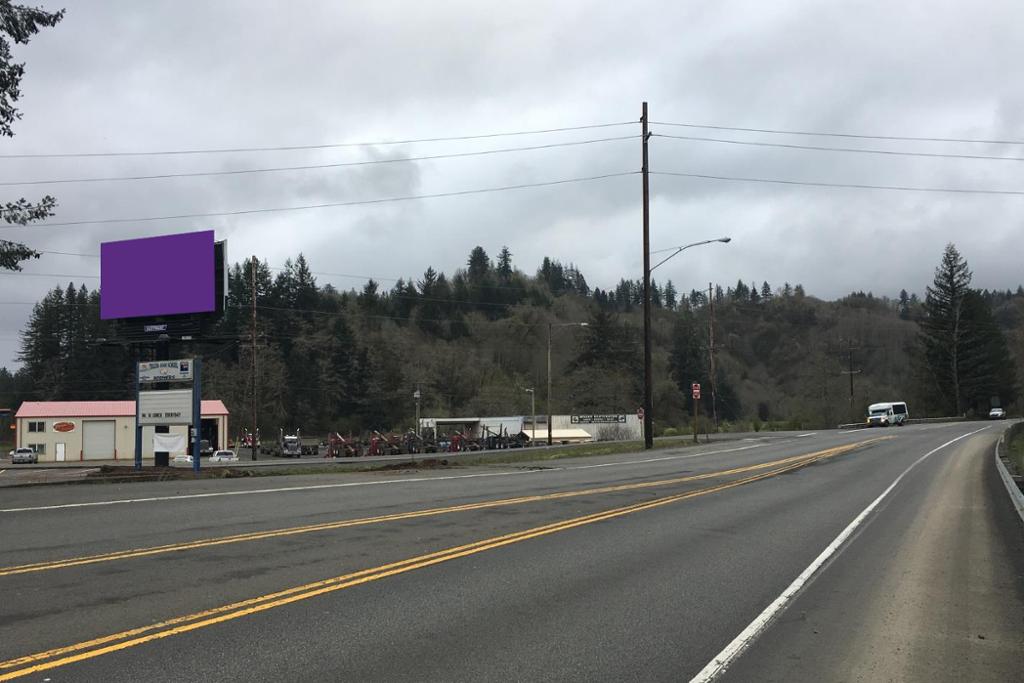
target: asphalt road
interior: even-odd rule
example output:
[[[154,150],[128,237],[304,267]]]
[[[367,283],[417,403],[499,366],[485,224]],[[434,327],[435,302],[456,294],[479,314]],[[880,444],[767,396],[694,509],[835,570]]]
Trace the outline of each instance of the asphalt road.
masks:
[[[1018,681],[1024,656],[1024,530],[993,468],[993,447],[1005,423],[960,423],[760,438],[686,449],[511,466],[144,484],[35,487],[0,491],[0,681],[327,680],[557,680]]]

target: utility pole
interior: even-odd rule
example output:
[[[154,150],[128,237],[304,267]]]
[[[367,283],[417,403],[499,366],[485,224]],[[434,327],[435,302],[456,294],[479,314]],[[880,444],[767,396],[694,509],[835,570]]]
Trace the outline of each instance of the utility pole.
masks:
[[[643,101],[641,122],[642,128],[642,211],[643,233],[643,315],[644,337],[644,396],[643,400],[644,416],[643,420],[644,446],[648,450],[653,448],[652,410],[653,398],[652,346],[651,331],[650,253],[649,230],[649,178],[648,145],[649,136],[648,127],[648,103]]]
[[[709,377],[711,392],[711,399],[713,419],[716,433],[718,432],[719,425],[718,420],[716,398],[716,388],[717,384],[716,380],[715,361],[714,324],[714,301],[712,287],[712,283],[709,281],[708,294],[709,316]]]
[[[855,408],[854,381],[854,375],[863,371],[854,369],[853,356],[854,350],[852,338],[848,340],[848,371],[841,373],[849,375],[849,381],[850,391],[849,395],[850,407],[850,420],[857,421],[857,414]]]
[[[420,418],[421,396],[420,385],[418,384],[413,396],[415,400],[415,411],[416,415],[415,424],[415,430],[417,435],[420,436]]]
[[[536,429],[536,417],[535,394],[535,388],[528,388],[524,390],[531,395],[531,411],[532,415],[531,432],[531,446],[535,445]]]
[[[546,397],[547,413],[547,446],[553,445],[552,428],[551,392],[552,386],[552,363],[551,359],[552,343],[552,329],[553,325],[549,321],[548,326],[547,349],[547,393]]]
[[[257,310],[256,306],[257,288],[257,258],[253,254],[251,268],[251,351],[252,355],[251,364],[252,388],[252,426],[250,434],[251,444],[251,457],[253,461],[257,460],[257,363],[256,353],[257,349],[256,338]]]

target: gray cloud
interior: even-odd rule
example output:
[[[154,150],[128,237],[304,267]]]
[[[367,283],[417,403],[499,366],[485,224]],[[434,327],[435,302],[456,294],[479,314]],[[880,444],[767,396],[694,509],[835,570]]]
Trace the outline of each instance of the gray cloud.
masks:
[[[238,2],[181,5],[177,2],[76,2],[62,23],[17,52],[27,63],[17,137],[3,144],[5,153],[229,147],[404,139],[636,120],[645,98],[656,121],[912,135],[1024,139],[1024,85],[1015,74],[1024,57],[1024,7],[1012,1],[965,3],[818,2],[620,3],[608,2],[422,3]],[[1014,287],[1024,279],[1017,255],[1024,198],[921,194],[751,184],[654,176],[651,243],[656,249],[729,233],[732,244],[688,252],[655,273],[685,289],[745,279],[802,282],[809,292],[831,298],[859,288],[893,296],[901,287],[922,292],[946,242],[955,240],[970,261],[979,287]],[[255,253],[276,265],[303,250],[316,270],[393,277],[418,276],[428,264],[447,271],[459,266],[476,243],[493,253],[507,243],[521,269],[532,271],[546,254],[579,265],[592,285],[610,286],[621,277],[639,277],[640,178],[630,176],[548,188],[358,207],[147,223],[5,230],[3,235],[43,249],[96,253],[102,240],[214,227],[237,258]],[[639,170],[639,144],[632,141],[472,158],[273,174],[5,189],[4,197],[57,195],[60,220],[155,216],[369,199]],[[743,147],[653,138],[651,169],[827,182],[1024,189],[1024,167],[1018,162],[917,159]],[[479,141],[304,152],[97,159],[0,160],[0,181],[324,163],[494,148],[638,133],[636,126]],[[846,146],[1022,155],[1024,148],[820,139],[654,127],[654,132]],[[3,301],[36,301],[47,288],[73,278],[0,277]],[[0,364],[11,360],[30,306],[1,305]],[[28,265],[33,272],[96,275],[96,260],[53,255]],[[338,287],[359,286],[358,279],[319,278]]]

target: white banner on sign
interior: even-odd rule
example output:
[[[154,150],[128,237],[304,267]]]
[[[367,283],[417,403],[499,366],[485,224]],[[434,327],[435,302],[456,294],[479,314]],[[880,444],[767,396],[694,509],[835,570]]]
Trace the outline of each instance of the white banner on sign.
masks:
[[[191,381],[193,377],[193,359],[179,359],[177,360],[142,362],[138,364],[139,382]]]
[[[139,392],[139,404],[138,409],[139,425],[187,425],[192,424],[192,404],[193,396],[191,390],[148,391]]]
[[[166,452],[172,455],[187,453],[187,443],[185,434],[153,434],[153,452]]]

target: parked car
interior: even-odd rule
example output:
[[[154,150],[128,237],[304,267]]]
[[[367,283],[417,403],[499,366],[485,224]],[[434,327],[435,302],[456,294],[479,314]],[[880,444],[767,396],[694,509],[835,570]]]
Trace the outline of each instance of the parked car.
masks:
[[[180,454],[175,455],[173,459],[173,463],[183,463],[192,464],[193,460],[191,455],[178,453]]]
[[[25,463],[34,464],[38,462],[38,456],[32,448],[25,447],[21,447],[14,450],[11,455],[12,464],[23,464]]]
[[[238,457],[236,453],[230,450],[216,450],[210,457],[210,462],[238,462]]]
[[[1004,419],[1006,416],[1005,409],[996,407],[998,408],[992,408],[989,413],[989,419]]]

